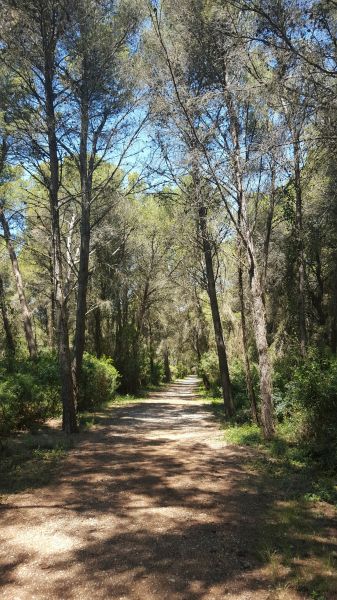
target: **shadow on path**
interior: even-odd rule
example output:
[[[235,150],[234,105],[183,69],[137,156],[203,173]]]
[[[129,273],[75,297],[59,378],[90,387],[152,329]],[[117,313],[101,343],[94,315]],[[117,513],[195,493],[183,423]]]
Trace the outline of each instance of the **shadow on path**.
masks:
[[[279,561],[277,572],[270,573],[270,556],[263,552],[266,525],[269,539],[275,526],[275,542],[280,538],[284,547],[296,548],[296,561],[304,560],[307,553],[318,556],[325,543],[331,543],[331,552],[337,552],[336,542],[329,528],[331,523],[317,515],[315,525],[320,532],[316,540],[311,537],[296,540],[291,529],[280,531],[271,516],[266,523],[266,510],[280,502],[273,490],[267,489],[262,478],[247,468],[248,450],[224,445],[218,427],[209,411],[195,399],[197,379],[190,377],[139,403],[104,411],[99,415],[97,428],[86,434],[64,462],[61,476],[51,485],[41,490],[8,498],[1,511],[4,555],[2,582],[4,599],[70,599],[191,600],[309,598],[306,590],[296,591],[287,585],[294,572],[293,562]]]

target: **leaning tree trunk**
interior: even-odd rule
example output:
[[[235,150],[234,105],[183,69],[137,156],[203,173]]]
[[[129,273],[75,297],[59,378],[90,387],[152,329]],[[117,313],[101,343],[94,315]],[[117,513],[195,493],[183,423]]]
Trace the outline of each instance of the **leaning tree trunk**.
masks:
[[[0,307],[3,323],[5,333],[7,354],[9,358],[13,358],[15,354],[15,344],[8,315],[7,306],[4,289],[2,276],[0,274]]]
[[[61,381],[61,394],[63,409],[63,429],[68,434],[78,432],[73,386],[69,341],[67,308],[63,285],[62,255],[58,196],[59,188],[59,162],[57,148],[56,125],[53,82],[54,74],[54,48],[55,40],[48,27],[43,20],[42,25],[42,32],[44,56],[44,79],[45,107],[48,141],[50,174],[49,185],[49,195],[51,218],[51,235],[55,309],[56,332]]]
[[[35,340],[31,316],[28,307],[24,290],[22,278],[17,257],[11,238],[9,225],[5,215],[3,207],[0,207],[0,222],[2,226],[5,240],[9,255],[16,284],[16,287],[19,299],[21,313],[28,350],[31,358],[35,358],[37,354],[37,350]]]
[[[242,336],[245,370],[247,391],[250,404],[253,421],[257,424],[259,424],[259,420],[256,397],[253,384],[251,369],[248,351],[247,325],[246,322],[246,311],[243,286],[242,249],[240,241],[238,244],[238,274],[239,294],[240,302],[241,322]]]
[[[228,365],[226,349],[224,341],[223,332],[218,303],[216,289],[211,246],[207,229],[207,210],[203,205],[199,209],[199,224],[201,232],[205,262],[208,292],[210,303],[217,350],[221,385],[224,404],[226,415],[229,417],[234,414],[234,407],[231,390],[231,386]]]

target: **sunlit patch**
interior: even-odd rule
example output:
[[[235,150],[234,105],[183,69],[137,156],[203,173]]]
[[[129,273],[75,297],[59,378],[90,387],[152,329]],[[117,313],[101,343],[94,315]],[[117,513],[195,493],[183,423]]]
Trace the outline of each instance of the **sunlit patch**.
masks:
[[[21,551],[25,551],[29,553],[36,552],[40,555],[53,555],[51,554],[71,551],[80,545],[80,541],[73,535],[68,535],[63,532],[55,532],[55,531],[38,528],[34,530],[33,529],[17,532],[15,540],[15,543],[19,545]]]

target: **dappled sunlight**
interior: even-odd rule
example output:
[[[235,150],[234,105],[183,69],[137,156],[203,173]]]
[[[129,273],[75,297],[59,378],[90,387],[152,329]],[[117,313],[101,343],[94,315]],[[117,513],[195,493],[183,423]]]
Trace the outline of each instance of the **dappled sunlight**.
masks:
[[[12,600],[20,587],[20,599],[69,598],[118,598],[146,600],[207,600],[247,598],[257,600],[270,599],[270,589],[276,590],[273,597],[288,600],[307,597],[296,592],[277,596],[302,568],[309,547],[319,556],[320,548],[329,543],[333,551],[337,550],[335,541],[321,523],[317,523],[320,533],[316,538],[296,539],[290,527],[282,532],[282,545],[278,551],[269,544],[275,543],[277,525],[271,518],[266,532],[265,511],[273,504],[276,514],[288,511],[286,519],[291,521],[289,507],[273,496],[261,477],[247,468],[247,453],[244,448],[223,445],[211,413],[193,398],[198,380],[191,378],[141,402],[100,412],[96,429],[83,435],[80,444],[67,456],[58,480],[37,492],[8,497],[2,507],[2,537],[6,547],[4,563],[8,576],[4,581],[4,599]],[[284,549],[287,545],[295,548],[286,561]]]

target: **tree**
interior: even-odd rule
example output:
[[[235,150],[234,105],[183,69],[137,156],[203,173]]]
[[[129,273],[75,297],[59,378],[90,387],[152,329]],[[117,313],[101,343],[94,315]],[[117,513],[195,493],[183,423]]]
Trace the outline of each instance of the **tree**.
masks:
[[[15,16],[6,33],[6,45],[4,50],[8,64],[14,56],[13,66],[26,92],[30,113],[23,113],[19,124],[18,137],[25,150],[34,161],[32,167],[48,191],[50,210],[52,263],[55,306],[55,319],[61,382],[63,410],[63,427],[67,434],[77,431],[77,424],[72,379],[69,340],[67,306],[67,299],[65,295],[61,242],[59,193],[61,172],[58,141],[60,113],[58,111],[58,102],[61,94],[57,69],[64,56],[61,41],[62,33],[67,18],[63,2],[56,0],[45,2],[38,0],[32,0],[28,2],[4,3],[5,7],[15,12]],[[25,31],[20,27],[23,19],[25,23]],[[48,160],[48,171],[42,159]]]
[[[0,202],[0,223],[3,231],[3,235],[10,259],[20,304],[22,318],[28,351],[31,358],[35,358],[37,353],[32,321],[26,298],[23,282],[13,238],[11,234],[9,221],[6,216],[5,207],[5,189],[6,185],[13,177],[9,167],[9,156],[13,142],[13,122],[17,116],[18,106],[21,102],[22,96],[18,89],[18,86],[11,73],[6,67],[2,67],[0,74],[2,87],[1,100],[0,127],[0,176],[2,192],[2,196]],[[6,334],[7,344],[11,354],[13,354],[14,344],[8,320],[4,295],[3,283],[1,283],[2,312]]]
[[[128,62],[128,47],[137,29],[141,14],[130,1],[124,8],[116,2],[107,3],[90,0],[77,0],[72,6],[69,25],[65,36],[68,58],[64,67],[64,79],[71,92],[70,106],[74,108],[74,115],[69,117],[69,124],[62,144],[73,159],[77,166],[80,180],[80,207],[79,263],[77,277],[77,300],[74,348],[74,361],[75,389],[79,387],[85,340],[85,331],[91,233],[94,225],[91,219],[92,205],[104,191],[107,185],[116,185],[115,178],[119,167],[135,134],[134,130],[129,134],[126,129],[130,126],[128,118],[132,104],[132,77],[126,78],[123,71],[131,66]],[[117,166],[110,165],[105,178],[95,178],[95,174],[102,163],[102,156],[106,160],[112,149],[116,153],[116,146],[121,143],[121,134],[125,146],[117,160]]]
[[[5,217],[4,206],[0,204],[0,223],[2,227],[4,239],[6,244],[12,267],[13,274],[14,276],[21,309],[21,313],[28,350],[31,358],[35,358],[37,354],[34,332],[30,312],[27,303],[23,283],[16,252],[13,243],[7,218]],[[13,349],[13,342],[10,340],[11,336],[9,333],[9,324],[4,315],[7,314],[3,312],[4,321],[8,345]],[[1,294],[4,303],[3,288],[2,286]],[[5,304],[3,304],[3,310],[5,310]]]
[[[245,184],[248,165],[251,165],[249,150],[257,128],[250,101],[242,101],[240,93],[235,93],[233,83],[229,81],[229,77],[234,77],[239,90],[247,83],[247,69],[245,69],[244,53],[241,49],[239,70],[237,58],[238,45],[236,32],[239,25],[236,14],[228,15],[225,11],[220,13],[222,18],[215,23],[213,10],[201,14],[199,6],[198,13],[181,4],[177,14],[172,12],[173,6],[169,2],[166,6],[166,18],[170,19],[171,26],[168,41],[164,40],[162,25],[156,12],[152,12],[153,24],[162,53],[166,69],[166,77],[170,78],[176,105],[195,146],[204,159],[204,168],[208,178],[217,189],[232,223],[246,250],[254,316],[254,330],[259,359],[261,397],[262,401],[262,424],[265,437],[270,438],[274,431],[272,411],[271,386],[271,368],[268,353],[266,318],[261,277],[255,245],[248,213],[248,199]],[[185,46],[180,49],[180,62],[172,46],[173,26],[184,29]],[[211,58],[211,62],[201,61],[200,58],[205,42],[209,50],[206,58]],[[196,123],[195,116],[196,112],[205,116]],[[213,139],[209,136],[206,124],[213,132]],[[223,44],[223,34],[226,30],[226,44]],[[247,160],[241,160],[245,148]],[[241,119],[243,115],[249,115],[245,122]],[[230,16],[236,25],[230,26]],[[235,34],[231,35],[231,27],[235,28]],[[193,80],[190,79],[189,67],[193,75]],[[236,204],[236,211],[232,206],[233,200]],[[194,87],[196,80],[202,83]],[[210,89],[216,90],[211,96]],[[187,62],[194,59],[196,63]]]

